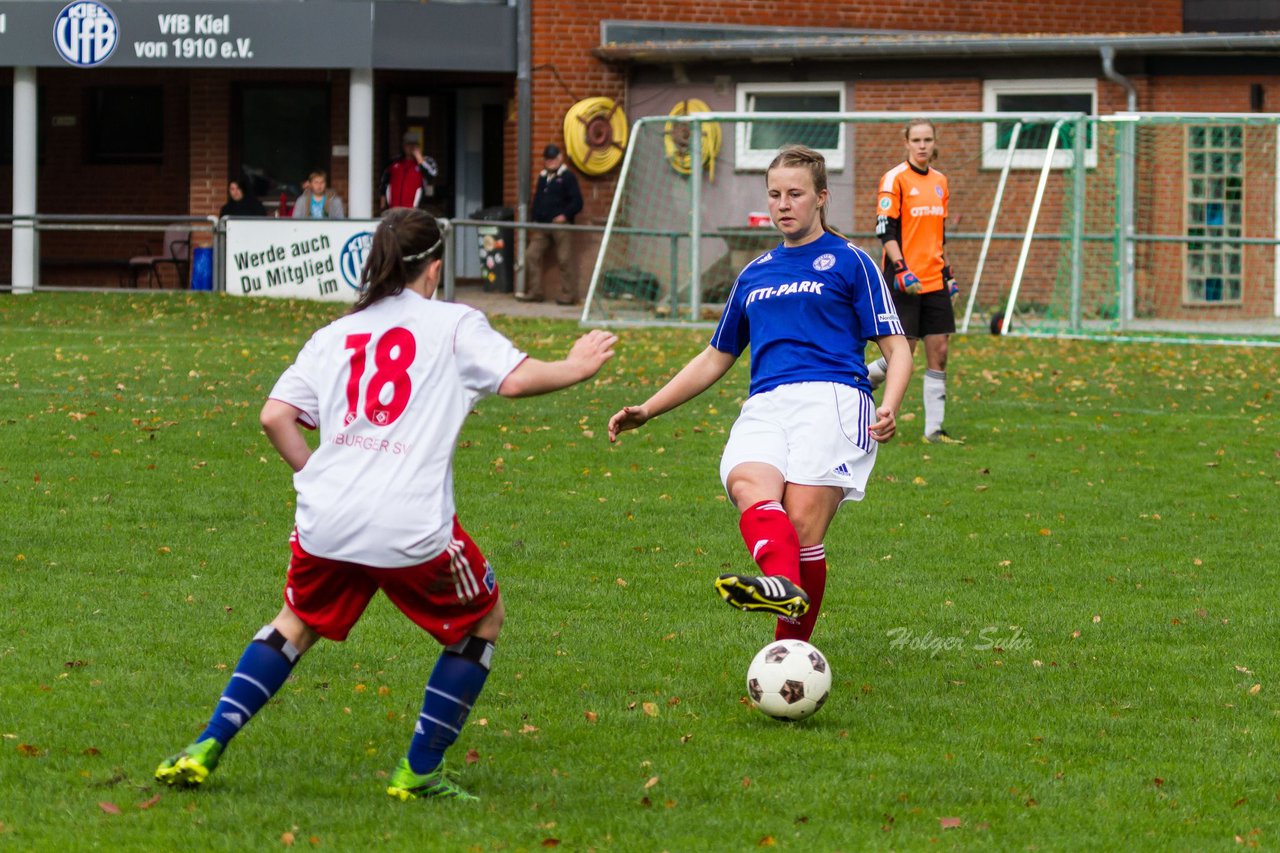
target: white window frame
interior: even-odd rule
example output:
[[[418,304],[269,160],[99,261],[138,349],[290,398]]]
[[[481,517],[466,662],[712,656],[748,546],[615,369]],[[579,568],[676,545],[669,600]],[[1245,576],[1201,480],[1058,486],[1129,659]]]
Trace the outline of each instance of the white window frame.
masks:
[[[1097,115],[1097,80],[1090,78],[1063,78],[1059,79],[983,80],[983,112],[997,112],[998,95],[1015,94],[1047,95],[1070,94],[1088,94],[1091,99],[1090,115]],[[984,123],[982,127],[983,168],[1002,169],[1007,157],[1007,151],[996,148],[997,123]],[[1039,169],[1043,167],[1044,155],[1041,150],[1015,150],[1011,169]],[[1053,154],[1051,169],[1070,169],[1074,163],[1074,150],[1061,148],[1062,138]],[[1097,133],[1096,128],[1085,152],[1085,168],[1097,168]]]
[[[838,96],[838,112],[845,112],[847,85],[843,82],[758,82],[738,84],[736,92],[736,110],[741,113],[753,112],[750,106],[752,96],[758,94],[834,94]],[[777,154],[776,150],[765,150],[748,148],[750,123],[742,122],[735,130],[735,168],[740,171],[764,171]],[[833,149],[817,149],[826,159],[828,172],[839,172],[843,170],[847,155],[846,132],[844,123],[839,123],[837,147]],[[806,113],[796,113],[797,120],[801,121]]]

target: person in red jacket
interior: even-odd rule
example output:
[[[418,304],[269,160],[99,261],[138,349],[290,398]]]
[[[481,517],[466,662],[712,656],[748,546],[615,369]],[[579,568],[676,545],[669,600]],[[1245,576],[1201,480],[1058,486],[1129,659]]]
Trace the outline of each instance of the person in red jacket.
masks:
[[[380,182],[380,199],[383,208],[423,208],[432,194],[432,185],[438,174],[437,161],[423,153],[421,139],[417,132],[411,131],[403,135],[403,156],[392,162],[383,173]]]

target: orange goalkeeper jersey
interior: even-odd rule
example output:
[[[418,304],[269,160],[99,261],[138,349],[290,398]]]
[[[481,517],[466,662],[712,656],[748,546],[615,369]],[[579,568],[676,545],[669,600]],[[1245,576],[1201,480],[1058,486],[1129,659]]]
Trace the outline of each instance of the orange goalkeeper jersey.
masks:
[[[878,186],[877,216],[899,220],[899,243],[907,267],[920,279],[923,293],[943,290],[942,270],[945,263],[943,254],[944,228],[949,198],[948,180],[944,175],[931,167],[923,175],[905,161],[884,174]],[[884,261],[887,281],[891,264],[886,257]]]

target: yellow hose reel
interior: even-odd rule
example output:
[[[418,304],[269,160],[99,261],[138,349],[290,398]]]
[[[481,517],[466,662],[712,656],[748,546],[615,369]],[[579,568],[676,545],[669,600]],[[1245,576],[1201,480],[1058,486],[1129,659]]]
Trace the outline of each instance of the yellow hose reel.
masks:
[[[683,175],[688,175],[692,172],[690,139],[693,125],[685,122],[667,122],[664,131],[664,145],[666,157],[674,170]],[[709,182],[714,180],[714,170],[721,144],[721,130],[718,122],[701,122],[701,160],[707,170]],[[668,115],[681,116],[710,112],[708,105],[700,99],[690,98],[676,103]]]
[[[624,154],[629,130],[625,113],[614,100],[604,97],[594,97],[579,101],[568,110],[563,121],[563,133],[566,155],[580,171],[589,176],[601,175],[619,166]]]

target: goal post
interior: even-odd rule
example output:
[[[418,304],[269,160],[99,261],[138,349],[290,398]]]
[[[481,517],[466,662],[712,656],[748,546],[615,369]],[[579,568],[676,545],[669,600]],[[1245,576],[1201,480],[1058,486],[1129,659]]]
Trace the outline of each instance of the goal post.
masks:
[[[780,239],[767,217],[764,169],[782,145],[799,143],[823,152],[829,168],[829,224],[878,259],[882,250],[874,232],[877,184],[882,174],[906,158],[903,142],[906,120],[928,118],[937,130],[937,167],[950,181],[947,251],[963,292],[957,311],[961,330],[986,332],[1000,315],[1009,334],[1140,339],[1274,343],[1280,340],[1280,223],[1280,117],[1272,115],[1016,113],[963,112],[763,113],[696,111],[689,100],[685,109],[639,118],[633,127],[582,313],[583,324],[712,325],[740,269]]]
[[[635,121],[581,316],[584,323],[708,325],[714,321],[740,268],[779,241],[768,217],[763,170],[784,144],[802,144],[823,152],[828,164],[831,226],[876,257],[882,252],[874,231],[877,184],[883,173],[903,160],[905,121],[925,117],[936,126],[940,154],[934,165],[949,176],[951,194],[947,250],[966,292],[966,315],[997,313],[1010,291],[1018,250],[1029,232],[1021,288],[1032,296],[1046,289],[1073,237],[1071,223],[1083,221],[1068,187],[1087,164],[1073,165],[1074,150],[1061,146],[1051,157],[1051,169],[1041,169],[1049,130],[1060,121],[1062,140],[1079,134],[1087,117],[1076,113],[825,113],[819,114],[708,112],[644,117]],[[1037,223],[1029,215],[1038,188],[1044,200]]]

